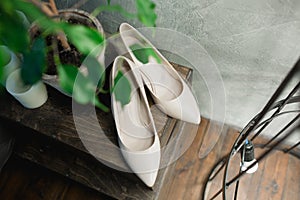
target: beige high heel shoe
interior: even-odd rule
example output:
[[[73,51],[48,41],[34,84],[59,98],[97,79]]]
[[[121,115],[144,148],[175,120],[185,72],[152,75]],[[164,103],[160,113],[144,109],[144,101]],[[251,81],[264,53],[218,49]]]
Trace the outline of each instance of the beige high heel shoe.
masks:
[[[153,98],[158,107],[169,116],[185,121],[196,124],[200,124],[200,112],[195,97],[187,84],[162,54],[140,33],[133,27],[126,23],[122,23],[119,29],[122,40],[133,61],[139,69],[143,80],[150,91]],[[146,50],[149,56],[147,58]]]
[[[134,63],[128,59],[122,56],[118,56],[114,62],[111,73],[111,84],[112,88],[118,87],[118,82],[115,83],[115,79],[118,75],[120,70],[127,79],[131,86],[131,99],[129,103],[123,106],[122,106],[120,102],[116,101],[116,97],[114,93],[112,95],[112,110],[114,117],[117,130],[120,149],[125,160],[134,173],[148,186],[151,187],[154,185],[158,172],[160,161],[160,144],[145,92],[140,75],[135,73],[133,68]]]

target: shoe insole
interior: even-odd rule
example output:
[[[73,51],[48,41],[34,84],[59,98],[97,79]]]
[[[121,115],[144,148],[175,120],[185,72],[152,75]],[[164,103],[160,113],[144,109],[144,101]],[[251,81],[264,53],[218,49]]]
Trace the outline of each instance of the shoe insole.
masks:
[[[154,132],[151,122],[150,117],[145,104],[146,103],[143,98],[135,80],[132,73],[127,71],[123,71],[124,76],[126,77],[131,85],[131,101],[122,108],[120,104],[116,104],[117,109],[116,109],[118,117],[116,120],[119,126],[120,136],[123,143],[126,147],[132,150],[136,151],[140,151],[148,149],[153,144],[154,140]]]
[[[151,57],[156,60],[157,63],[161,63],[162,61],[159,56],[156,52],[145,40],[141,39],[139,40],[133,37],[129,36],[123,36],[124,39],[129,48],[129,52],[130,50],[134,55],[141,63],[145,64],[149,62],[149,57]]]
[[[170,65],[163,60],[156,52],[153,48],[153,51],[150,55],[148,59],[148,63],[138,67],[142,73],[143,78],[145,82],[148,87],[154,94],[154,95],[160,99],[168,101],[174,99],[179,96],[182,91],[182,84],[177,75],[168,68],[173,66],[167,66]],[[152,47],[148,44],[141,38],[140,40],[134,37],[129,36],[125,36],[124,39],[129,47],[134,51],[137,51],[132,47],[136,46],[145,47],[145,54],[147,54],[146,50]],[[140,55],[143,49],[138,49]],[[156,53],[156,56],[151,56],[152,53]],[[160,58],[160,62],[156,61]]]
[[[172,76],[167,69],[165,65],[153,63],[154,64],[150,63],[146,65],[145,65],[140,68],[141,73],[145,83],[155,96],[162,100],[164,100],[169,101],[174,99],[179,96],[182,91],[182,86],[181,82]]]

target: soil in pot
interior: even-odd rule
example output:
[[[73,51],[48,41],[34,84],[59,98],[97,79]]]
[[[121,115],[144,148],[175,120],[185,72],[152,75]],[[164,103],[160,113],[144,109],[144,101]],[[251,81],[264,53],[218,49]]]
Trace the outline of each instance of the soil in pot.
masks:
[[[58,52],[60,60],[62,64],[68,64],[80,67],[80,66],[85,58],[85,56],[80,53],[75,46],[68,42],[70,46],[70,49],[65,49],[62,44],[60,40],[58,40],[56,35],[50,35],[46,37],[46,44],[48,49],[49,49],[47,53],[47,69],[45,73],[49,75],[56,75],[57,71],[56,66],[54,60],[54,52]],[[96,24],[89,18],[87,18],[86,13],[82,14],[80,11],[76,12],[62,11],[60,14],[59,19],[68,23],[76,25],[77,24],[84,25],[93,28],[97,28]],[[37,26],[33,26],[30,31],[31,39],[33,40],[39,36],[41,35],[41,31],[39,30]],[[57,45],[56,47],[54,46]]]

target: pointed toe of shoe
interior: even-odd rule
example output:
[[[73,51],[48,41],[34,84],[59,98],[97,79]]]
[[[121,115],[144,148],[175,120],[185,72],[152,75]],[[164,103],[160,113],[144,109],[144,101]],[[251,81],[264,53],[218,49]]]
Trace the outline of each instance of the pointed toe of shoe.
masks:
[[[200,112],[197,106],[195,105],[196,106],[191,106],[187,109],[183,110],[182,119],[184,121],[195,124],[200,124],[201,120]]]
[[[183,81],[183,89],[181,94],[176,98],[170,101],[163,101],[157,98],[156,99],[154,98],[160,110],[170,116],[181,120],[187,122],[195,124],[200,124],[201,120],[200,110],[199,110],[197,102],[191,91],[187,85]]]
[[[116,58],[112,68],[111,77],[111,86],[114,86],[114,81],[119,70],[121,70],[132,88],[138,88],[135,93],[132,91],[130,95],[131,99],[129,103],[122,107],[120,103],[116,101],[115,93],[112,96],[112,109],[117,131],[118,140],[121,152],[125,161],[131,169],[134,174],[135,172],[138,176],[147,186],[152,187],[155,182],[160,163],[160,142],[149,106],[144,88],[143,87],[139,87],[140,79],[133,70],[133,63],[122,55]]]
[[[199,110],[197,102],[192,93],[190,90],[186,90],[185,94],[181,101],[180,102],[182,109],[182,120],[191,123],[196,124],[200,124],[201,119],[200,110]]]
[[[159,170],[155,170],[155,171],[147,173],[141,173],[136,175],[149,187],[152,187],[155,183],[157,177],[158,171]]]
[[[160,151],[158,148],[155,152],[153,148],[152,150],[142,153],[138,152],[130,152],[122,150],[122,152],[123,156],[133,172],[149,187],[152,187],[155,183],[159,168],[160,160]],[[154,146],[159,146],[155,144],[154,144]]]
[[[119,141],[121,149],[122,154],[125,160],[131,169],[148,187],[152,187],[155,183],[159,168],[160,164],[161,155],[160,154],[160,144],[159,139],[157,135],[155,135],[154,141],[151,147],[143,151],[131,151],[122,144],[120,140]]]
[[[172,117],[191,123],[196,124],[200,124],[200,114],[196,100],[190,88],[178,73],[168,61],[151,43],[148,39],[143,36],[140,32],[130,25],[126,23],[122,23],[119,28],[121,37],[132,59],[141,73],[144,82],[151,94],[156,104],[161,111]],[[156,56],[156,58],[150,56],[146,63],[137,57],[136,56],[132,47],[134,45],[139,45],[145,48],[151,48]]]
[[[186,122],[194,124],[200,124],[201,120],[201,117],[200,112],[196,103],[195,106],[191,106],[190,104],[186,105],[182,102],[178,102],[173,104],[176,106],[169,106],[171,105],[170,103],[166,104],[162,104],[162,103],[156,105],[158,106],[161,111],[174,118],[179,119]]]

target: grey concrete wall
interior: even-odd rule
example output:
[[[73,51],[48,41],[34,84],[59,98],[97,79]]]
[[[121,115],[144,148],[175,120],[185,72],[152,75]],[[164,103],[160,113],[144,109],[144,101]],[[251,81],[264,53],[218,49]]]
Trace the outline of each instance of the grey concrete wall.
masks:
[[[221,74],[224,82],[226,97],[226,123],[242,127],[256,114],[260,111],[277,87],[281,81],[300,55],[300,0],[294,0],[188,0],[155,0],[158,17],[157,26],[170,29],[185,34],[201,44],[212,58]],[[109,32],[116,32],[120,23],[124,21],[128,21],[137,27],[141,26],[138,22],[125,19],[117,13],[102,13],[99,18],[105,30]],[[122,3],[127,10],[134,11],[134,5],[132,0],[112,0],[112,3]],[[93,8],[106,1],[99,1],[93,0],[87,2],[82,8],[89,11]],[[209,112],[206,99],[200,100],[200,105],[203,115],[207,116]],[[73,5],[72,1],[61,1],[59,6],[66,7]],[[197,91],[203,89],[196,86]],[[182,61],[174,58],[178,63]]]

